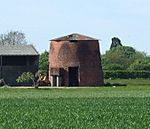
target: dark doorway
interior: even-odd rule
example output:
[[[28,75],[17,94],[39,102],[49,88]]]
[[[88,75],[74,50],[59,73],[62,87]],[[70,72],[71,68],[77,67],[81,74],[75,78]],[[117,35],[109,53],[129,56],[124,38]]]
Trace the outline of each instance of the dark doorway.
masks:
[[[69,86],[78,86],[79,85],[78,76],[78,67],[69,67]]]

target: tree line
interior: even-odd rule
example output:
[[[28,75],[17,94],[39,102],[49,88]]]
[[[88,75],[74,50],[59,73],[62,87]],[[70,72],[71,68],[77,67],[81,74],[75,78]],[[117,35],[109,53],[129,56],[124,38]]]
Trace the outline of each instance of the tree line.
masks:
[[[150,78],[150,57],[146,55],[146,53],[135,50],[134,48],[129,46],[124,46],[120,45],[118,46],[112,47],[110,50],[106,51],[106,53],[101,56],[102,64],[104,75],[105,78]]]

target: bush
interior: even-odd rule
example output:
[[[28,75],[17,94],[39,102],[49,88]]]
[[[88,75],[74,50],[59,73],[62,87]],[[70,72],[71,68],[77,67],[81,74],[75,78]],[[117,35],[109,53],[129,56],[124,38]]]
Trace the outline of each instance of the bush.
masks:
[[[150,71],[131,71],[117,70],[113,70],[109,71],[105,70],[104,73],[104,78],[108,79],[111,78],[115,79],[116,78],[127,79],[132,78],[130,79],[141,78],[150,78]]]
[[[129,69],[141,71],[150,71],[150,61],[147,61],[146,63],[146,59],[142,61],[138,61],[138,60],[134,62],[134,63],[130,65]]]
[[[104,65],[103,68],[103,69],[108,70],[124,70],[126,68],[122,65],[118,64],[106,64],[108,65]]]
[[[23,82],[27,83],[32,82],[35,87],[36,88],[37,88],[35,84],[35,79],[34,75],[30,72],[24,72],[19,76],[18,77],[16,80],[18,83],[22,83]]]

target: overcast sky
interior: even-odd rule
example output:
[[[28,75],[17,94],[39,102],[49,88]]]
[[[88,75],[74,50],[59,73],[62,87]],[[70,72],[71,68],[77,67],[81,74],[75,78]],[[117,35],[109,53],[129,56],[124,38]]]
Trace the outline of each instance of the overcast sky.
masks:
[[[43,52],[45,50],[49,50],[49,39],[60,37],[72,33],[79,33],[93,37],[99,39],[101,39],[100,44],[102,53],[109,49],[111,42],[111,37],[119,37],[121,40],[123,45],[131,46],[135,48],[140,51],[145,51],[149,56],[150,54],[150,0],[0,0],[1,5],[0,10],[0,34],[5,33],[11,30],[18,30],[24,32],[28,41],[33,44],[39,52]]]

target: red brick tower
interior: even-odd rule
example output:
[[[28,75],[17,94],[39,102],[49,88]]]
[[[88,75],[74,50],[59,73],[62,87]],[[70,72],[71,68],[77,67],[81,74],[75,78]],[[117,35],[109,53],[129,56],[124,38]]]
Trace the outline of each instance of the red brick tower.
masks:
[[[78,34],[73,34],[59,38],[51,40],[49,56],[49,76],[51,83],[52,86],[100,86],[104,84],[103,78],[103,74],[101,65],[101,61],[99,48],[99,44],[98,40],[93,38]]]

